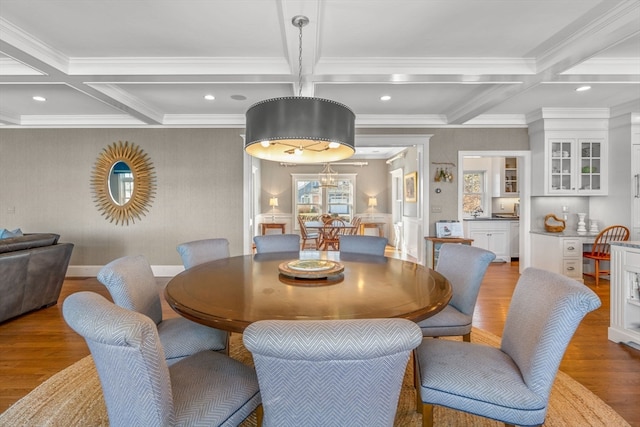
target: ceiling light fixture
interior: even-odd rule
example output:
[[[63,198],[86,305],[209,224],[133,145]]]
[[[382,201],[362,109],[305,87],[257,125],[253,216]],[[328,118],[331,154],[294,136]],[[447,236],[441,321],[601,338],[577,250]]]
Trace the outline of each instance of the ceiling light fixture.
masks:
[[[582,86],[575,89],[578,92],[587,91],[591,89],[591,86],[585,85],[586,86]]]
[[[215,100],[215,96],[210,94],[208,94],[204,96],[204,99],[210,101]]]
[[[254,104],[246,111],[246,129],[245,150],[249,155],[262,159],[274,161],[294,161],[298,163],[323,163],[341,160],[352,156],[355,151],[355,114],[346,106],[335,101],[313,97],[302,97],[302,28],[310,22],[306,16],[299,15],[292,18],[292,24],[299,28],[299,69],[298,96],[269,99]]]
[[[319,173],[320,187],[330,188],[337,187],[337,172],[330,167],[332,166],[328,163],[326,163],[321,173]]]
[[[33,96],[32,99],[39,102],[45,102],[46,100],[46,98],[42,96]]]
[[[384,95],[380,97],[380,100],[383,101],[388,101],[392,98],[391,97],[390,95]]]

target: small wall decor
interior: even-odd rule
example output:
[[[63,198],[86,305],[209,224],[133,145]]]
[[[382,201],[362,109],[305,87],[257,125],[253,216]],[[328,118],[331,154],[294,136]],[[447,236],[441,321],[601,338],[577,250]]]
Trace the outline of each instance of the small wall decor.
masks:
[[[417,178],[417,172],[412,172],[404,175],[404,202],[417,202],[418,183]]]
[[[94,196],[94,201],[98,209],[105,218],[120,225],[128,225],[135,222],[135,218],[141,221],[141,216],[147,212],[155,193],[156,186],[154,169],[152,163],[145,152],[133,143],[119,141],[109,146],[102,151],[96,160],[91,180],[91,184]]]
[[[452,171],[455,166],[455,164],[447,162],[432,162],[432,164],[439,165],[445,165],[445,167],[438,166],[435,173],[434,178],[434,182],[453,182],[454,178]]]

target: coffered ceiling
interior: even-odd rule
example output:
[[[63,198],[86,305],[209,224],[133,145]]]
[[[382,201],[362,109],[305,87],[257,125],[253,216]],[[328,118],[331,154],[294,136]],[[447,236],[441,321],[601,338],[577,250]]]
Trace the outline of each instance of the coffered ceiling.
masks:
[[[188,127],[244,126],[244,113],[253,103],[267,98],[302,95],[328,98],[348,105],[355,113],[358,127],[480,126],[526,126],[527,116],[543,108],[619,108],[640,112],[640,0],[343,0],[0,0],[0,127],[82,127],[157,126]],[[302,31],[302,82],[299,86],[299,30],[290,23],[293,15],[306,14],[311,21]],[[591,91],[575,92],[581,85],[591,85]],[[33,96],[43,96],[47,101],[34,101]],[[392,97],[387,101],[379,100],[384,94]],[[203,99],[209,93],[216,99]]]

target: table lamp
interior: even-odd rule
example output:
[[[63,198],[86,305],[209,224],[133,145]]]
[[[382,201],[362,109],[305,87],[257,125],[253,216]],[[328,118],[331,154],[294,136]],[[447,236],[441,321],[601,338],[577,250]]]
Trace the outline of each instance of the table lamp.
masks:
[[[377,198],[375,197],[369,197],[368,205],[371,210],[370,217],[372,217],[372,213],[374,208],[377,207]]]
[[[276,221],[275,220],[275,207],[279,206],[278,205],[278,198],[276,197],[271,197],[269,201],[269,206],[273,207],[272,208],[272,222]]]

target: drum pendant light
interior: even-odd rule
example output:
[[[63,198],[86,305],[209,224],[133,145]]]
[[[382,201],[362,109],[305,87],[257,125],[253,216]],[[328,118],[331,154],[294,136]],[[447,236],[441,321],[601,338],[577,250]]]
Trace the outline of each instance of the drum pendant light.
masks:
[[[299,92],[297,97],[284,97],[265,100],[252,105],[246,112],[246,127],[245,150],[249,155],[265,160],[301,163],[328,163],[348,158],[354,154],[355,115],[347,106],[331,100],[301,96],[302,86],[302,28],[310,22],[307,17],[298,15],[292,19],[292,24],[299,28]]]

